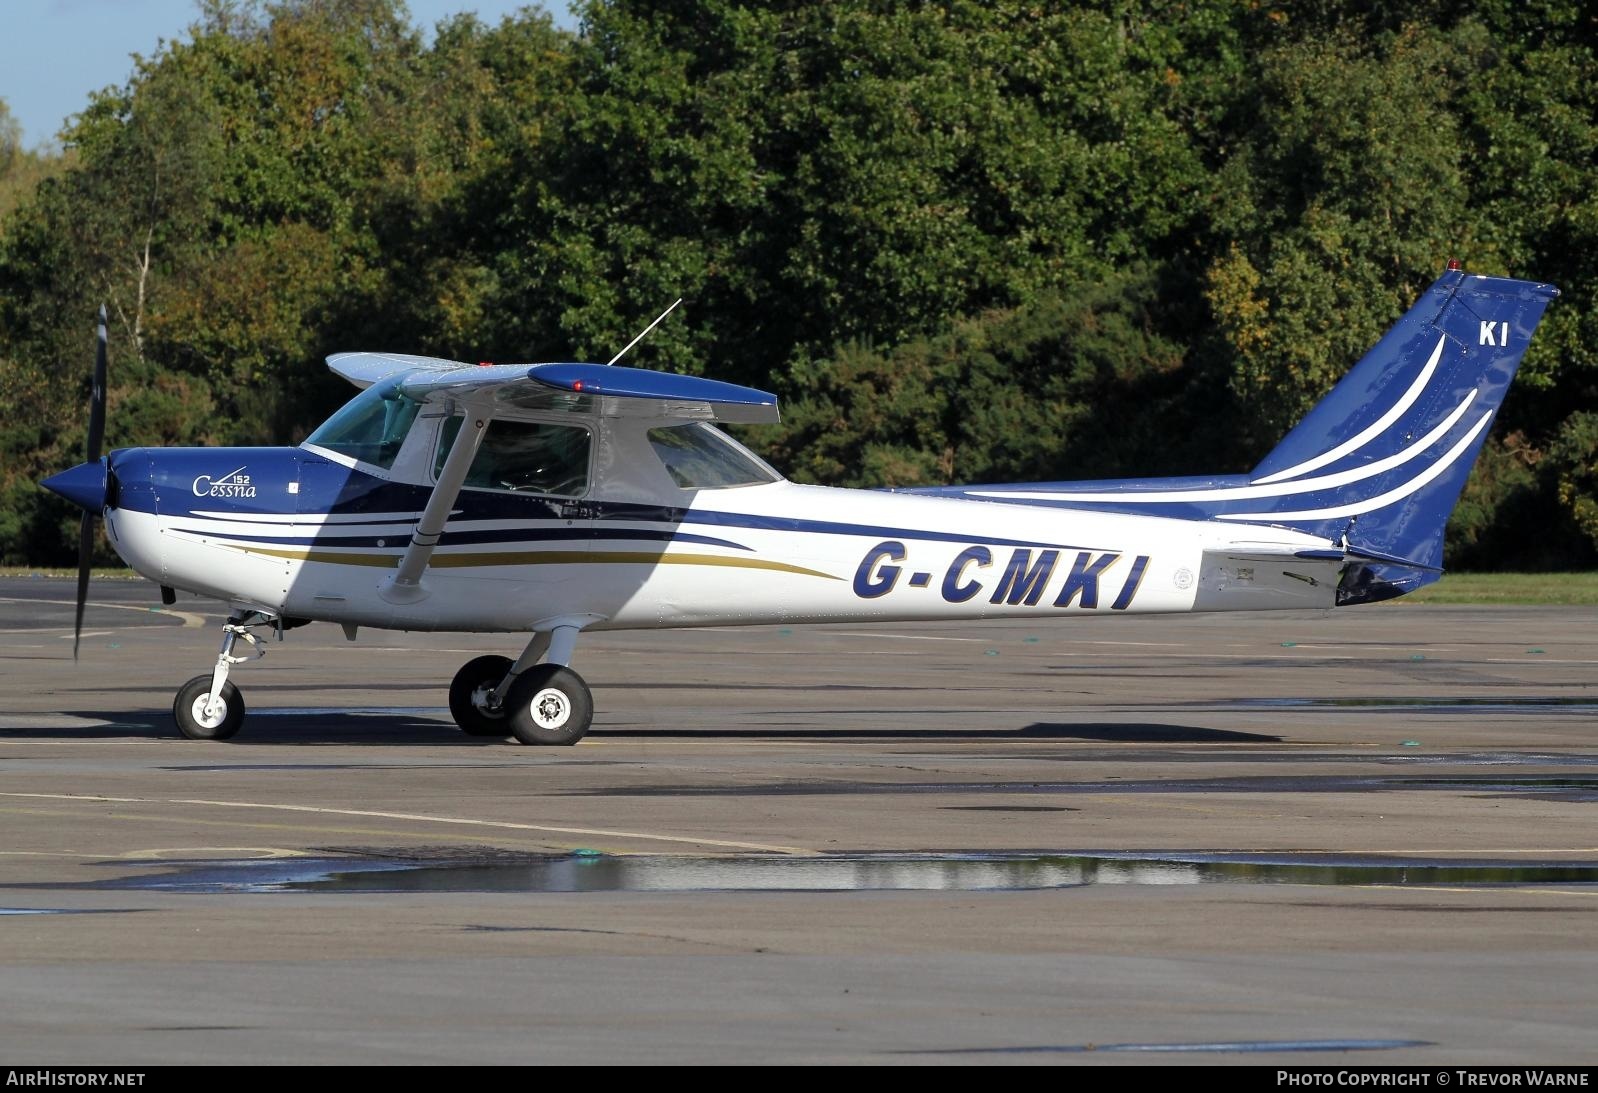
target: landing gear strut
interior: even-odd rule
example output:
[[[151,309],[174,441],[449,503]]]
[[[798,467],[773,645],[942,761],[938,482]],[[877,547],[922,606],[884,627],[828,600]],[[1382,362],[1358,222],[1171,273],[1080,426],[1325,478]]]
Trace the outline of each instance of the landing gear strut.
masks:
[[[563,625],[535,633],[520,657],[513,663],[503,656],[483,656],[470,661],[456,674],[449,691],[451,713],[462,730],[472,736],[512,736],[525,745],[569,746],[577,743],[589,730],[593,712],[592,696],[584,680],[568,666],[579,627]]]
[[[243,724],[245,705],[237,688],[227,678],[232,666],[266,655],[265,649],[248,628],[269,621],[258,613],[229,617],[225,624],[221,648],[213,672],[192,678],[180,688],[174,700],[173,715],[180,732],[189,739],[206,740],[225,740],[235,735]],[[233,652],[238,638],[243,638],[252,648],[253,655],[235,656]]]

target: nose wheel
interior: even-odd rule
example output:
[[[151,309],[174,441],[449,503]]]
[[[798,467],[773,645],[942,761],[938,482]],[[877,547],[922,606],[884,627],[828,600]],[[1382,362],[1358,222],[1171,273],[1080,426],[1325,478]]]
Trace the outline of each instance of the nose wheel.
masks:
[[[281,633],[282,621],[253,613],[231,616],[224,625],[221,648],[212,672],[192,678],[179,689],[173,703],[173,719],[184,737],[196,740],[225,740],[234,736],[243,725],[245,705],[238,688],[226,678],[233,666],[264,655],[266,651],[248,628],[252,625],[271,624]],[[252,650],[252,655],[240,656],[232,655],[237,642],[241,637]]]
[[[213,676],[211,672],[191,678],[177,693],[173,707],[174,720],[183,736],[196,740],[226,740],[235,735],[241,727],[245,713],[245,704],[237,687],[229,681],[222,685],[217,703],[211,702]]]

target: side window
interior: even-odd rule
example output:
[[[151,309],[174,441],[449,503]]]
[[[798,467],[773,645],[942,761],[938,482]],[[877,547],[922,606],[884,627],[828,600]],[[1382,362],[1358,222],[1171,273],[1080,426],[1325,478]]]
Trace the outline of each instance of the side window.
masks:
[[[647,434],[649,442],[675,484],[681,489],[724,488],[768,483],[780,480],[779,476],[721,432],[702,422],[650,429]]]
[[[586,428],[535,422],[498,419],[491,421],[464,483],[465,487],[575,497],[587,492],[590,436]],[[463,420],[456,415],[444,423],[434,461],[433,473],[438,476]]]

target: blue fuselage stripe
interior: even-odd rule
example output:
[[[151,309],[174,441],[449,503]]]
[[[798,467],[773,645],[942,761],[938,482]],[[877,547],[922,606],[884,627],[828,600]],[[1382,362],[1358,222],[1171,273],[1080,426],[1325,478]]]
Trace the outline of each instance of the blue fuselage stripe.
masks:
[[[429,486],[385,481],[360,470],[333,464],[294,448],[256,449],[125,449],[113,454],[113,461],[126,463],[119,503],[122,508],[211,523],[210,529],[192,533],[243,541],[364,546],[408,535],[432,492]],[[681,525],[969,545],[1097,551],[1099,547],[953,531],[945,531],[602,500],[569,500],[467,489],[460,492],[444,543],[460,545],[538,539],[616,538],[674,541],[749,551],[743,544],[680,530]],[[244,531],[230,525],[300,513],[330,522],[314,528],[288,524],[281,536]],[[249,492],[241,495],[217,491],[201,494],[213,475],[238,465]],[[520,521],[533,527],[473,530],[473,521]],[[664,528],[611,528],[607,524],[624,523],[668,525]],[[398,525],[390,535],[364,531],[364,527]],[[540,521],[565,524],[569,530],[536,528]]]
[[[446,531],[441,540],[441,546],[459,546],[495,543],[524,544],[580,540],[589,542],[624,541],[678,542],[748,551],[752,548],[729,540],[672,531],[644,529],[599,531],[587,526],[581,527],[500,529],[479,531]],[[392,547],[409,541],[410,529],[383,535],[344,535],[331,532],[278,535],[245,533],[229,529],[225,522],[219,527],[177,529],[189,534],[227,541],[263,545],[312,545],[332,547]]]

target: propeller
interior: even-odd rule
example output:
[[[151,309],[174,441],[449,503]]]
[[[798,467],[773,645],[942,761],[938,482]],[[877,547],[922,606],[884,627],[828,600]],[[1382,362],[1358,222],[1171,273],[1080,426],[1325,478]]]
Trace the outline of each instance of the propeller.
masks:
[[[98,312],[97,346],[91,393],[86,458],[88,464],[99,463],[105,427],[107,371],[107,312],[103,303]],[[74,661],[78,659],[89,582],[94,536],[93,522],[96,513],[86,507],[80,519],[78,550],[78,569],[74,639]]]

